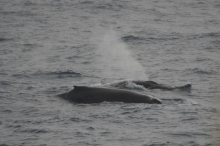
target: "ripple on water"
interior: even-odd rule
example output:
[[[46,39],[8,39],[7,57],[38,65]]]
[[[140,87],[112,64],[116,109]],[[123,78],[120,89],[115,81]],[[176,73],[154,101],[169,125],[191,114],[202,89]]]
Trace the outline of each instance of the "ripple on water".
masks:
[[[166,133],[173,136],[176,137],[180,138],[181,137],[196,138],[197,136],[205,138],[204,137],[204,136],[207,137],[211,138],[210,137],[212,136],[206,133],[198,132],[184,132],[180,131],[182,132]]]
[[[49,72],[39,71],[33,74],[34,76],[44,78],[62,78],[60,79],[65,78],[69,78],[78,77],[82,77],[82,74],[77,72],[75,72],[71,70],[67,70],[65,71],[53,71]]]
[[[215,70],[213,69],[208,70],[208,69],[194,68],[192,69],[187,69],[183,72],[190,74],[206,75],[215,75],[219,73]]]
[[[0,43],[13,40],[14,39],[4,38],[0,38]]]
[[[79,122],[81,122],[88,123],[93,121],[89,119],[79,118],[73,117],[69,119],[71,120],[70,121],[78,123]]]
[[[16,132],[21,133],[31,133],[29,134],[33,133],[40,134],[45,133],[49,133],[50,131],[45,129],[41,129],[29,128],[21,128],[14,130],[14,132],[18,133]]]

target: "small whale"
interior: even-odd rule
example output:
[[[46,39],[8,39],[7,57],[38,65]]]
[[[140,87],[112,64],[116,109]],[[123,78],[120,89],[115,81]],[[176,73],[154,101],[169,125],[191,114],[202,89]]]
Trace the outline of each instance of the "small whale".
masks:
[[[160,84],[153,81],[130,81],[133,83],[137,85],[140,85],[147,89],[155,89],[170,90],[178,89],[183,90],[187,90],[191,89],[191,85],[192,87],[191,83],[185,84],[187,85],[179,86],[171,86],[163,84]],[[126,84],[128,84],[128,81],[122,81],[122,82],[115,84],[114,87],[121,88],[126,88]]]
[[[74,89],[73,89],[66,93],[61,95],[61,97],[69,101],[76,103],[83,103],[87,104],[92,103],[111,102],[115,102],[134,103],[141,103],[156,104],[160,104],[162,103],[159,99],[153,98],[149,96],[141,94],[135,92],[122,89],[103,88],[99,87],[95,87],[79,86],[74,86]]]
[[[153,81],[131,81],[134,83],[138,85],[142,85],[144,87],[148,89],[158,89],[167,90],[182,89],[187,89],[191,88],[191,84],[189,83],[183,86],[171,86],[163,84],[159,84]]]

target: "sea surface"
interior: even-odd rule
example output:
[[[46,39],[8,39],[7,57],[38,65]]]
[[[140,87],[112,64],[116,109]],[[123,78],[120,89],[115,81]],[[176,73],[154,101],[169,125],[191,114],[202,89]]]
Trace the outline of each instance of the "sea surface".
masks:
[[[0,0],[0,146],[111,146],[220,146],[220,0],[214,0],[73,0]],[[98,104],[73,104],[57,96],[72,89],[73,85],[84,86],[100,86],[113,85],[118,82],[126,80],[149,80],[173,86],[178,86],[192,83],[192,89],[187,91],[175,90],[171,91],[155,90],[149,90],[129,84],[129,90],[143,94],[150,95],[161,100],[164,103],[160,105],[140,104],[110,103],[106,102]]]

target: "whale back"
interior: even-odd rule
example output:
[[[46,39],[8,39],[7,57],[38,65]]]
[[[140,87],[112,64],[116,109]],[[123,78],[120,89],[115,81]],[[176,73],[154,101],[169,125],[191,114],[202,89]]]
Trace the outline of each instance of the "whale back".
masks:
[[[74,86],[74,89],[66,93],[65,97],[64,98],[73,102],[78,103],[98,103],[106,101],[107,102],[116,102],[135,103],[158,103],[150,97],[145,95],[130,91],[126,90],[109,88],[94,87],[78,86]]]
[[[89,87],[83,86],[72,86],[75,88],[73,90],[77,92],[84,91],[89,89]]]

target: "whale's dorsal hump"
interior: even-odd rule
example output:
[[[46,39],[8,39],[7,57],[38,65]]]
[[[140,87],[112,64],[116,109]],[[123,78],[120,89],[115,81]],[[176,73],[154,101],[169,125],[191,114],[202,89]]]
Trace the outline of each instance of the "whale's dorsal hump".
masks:
[[[84,90],[88,87],[82,86],[73,86],[74,88],[74,90],[79,91]]]

